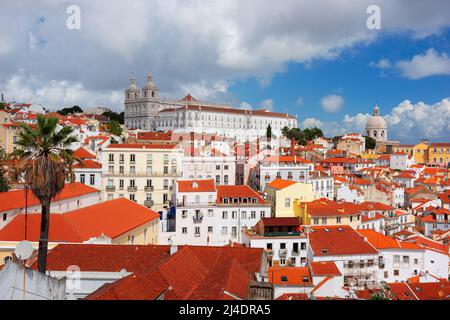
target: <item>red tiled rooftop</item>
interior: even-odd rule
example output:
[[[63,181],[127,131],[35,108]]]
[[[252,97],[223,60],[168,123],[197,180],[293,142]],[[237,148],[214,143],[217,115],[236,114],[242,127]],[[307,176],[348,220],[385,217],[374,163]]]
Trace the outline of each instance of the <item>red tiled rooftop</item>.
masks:
[[[329,262],[319,261],[321,262],[310,262],[310,266],[313,276],[329,276],[331,275],[336,276],[340,276],[341,274],[335,263],[331,261]]]
[[[12,190],[14,191],[2,192],[0,194],[0,212],[7,211],[7,210],[24,208],[26,200],[25,194],[25,190]],[[57,196],[52,199],[52,201],[57,201],[65,199],[73,198],[92,193],[99,193],[99,190],[75,181],[75,183],[67,183],[62,190]],[[41,205],[40,204],[39,200],[33,195],[31,191],[28,191],[28,207],[37,205]]]
[[[214,179],[209,179],[205,180],[179,180],[177,181],[178,187],[178,192],[215,192],[216,190]]]
[[[50,216],[50,222],[49,241],[54,242],[82,242],[94,237],[105,235],[112,239],[116,238],[121,235],[155,219],[159,219],[159,214],[153,211],[124,198],[120,198],[103,202],[87,207],[61,214],[52,213]],[[4,241],[20,241],[24,239],[25,214],[19,214],[0,231],[0,239]],[[29,214],[27,218],[27,239],[30,241],[39,241],[41,214]]]

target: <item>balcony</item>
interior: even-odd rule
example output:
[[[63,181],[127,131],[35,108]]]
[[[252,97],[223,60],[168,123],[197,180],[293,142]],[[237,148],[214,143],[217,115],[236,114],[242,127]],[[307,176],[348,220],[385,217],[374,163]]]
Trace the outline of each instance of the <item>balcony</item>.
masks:
[[[198,224],[202,222],[203,218],[203,216],[193,216],[193,222],[194,224]]]
[[[273,255],[273,250],[271,249],[266,249],[267,255],[270,257],[274,256]]]
[[[116,189],[116,187],[114,186],[106,186],[106,191],[109,192],[114,192]]]
[[[128,186],[127,189],[128,192],[137,192],[137,187],[135,186]]]
[[[148,200],[144,201],[144,206],[149,207],[149,208],[153,206],[154,204],[154,200]]]
[[[280,249],[279,252],[279,256],[282,257],[286,257],[287,255],[287,249]]]
[[[144,189],[145,192],[150,192],[154,191],[154,186],[145,186]]]
[[[291,255],[294,256],[299,256],[300,252],[299,254],[299,250],[292,250],[292,251]]]

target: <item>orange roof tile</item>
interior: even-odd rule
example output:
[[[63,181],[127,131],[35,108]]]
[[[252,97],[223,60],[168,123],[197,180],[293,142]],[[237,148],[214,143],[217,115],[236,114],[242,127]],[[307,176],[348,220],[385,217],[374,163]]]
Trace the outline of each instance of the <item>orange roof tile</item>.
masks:
[[[270,267],[268,271],[268,281],[275,285],[282,285],[284,284],[289,285],[312,286],[312,281],[310,273],[309,268],[305,267]]]
[[[0,212],[15,209],[20,209],[25,207],[26,198],[25,195],[25,190],[16,190],[5,192],[0,192]],[[101,193],[98,189],[88,186],[78,182],[66,184],[62,190],[57,196],[52,199],[52,201],[57,201],[65,199],[73,198],[92,193]],[[38,205],[40,204],[39,200],[33,195],[31,191],[28,191],[28,207]]]
[[[76,158],[83,159],[96,159],[96,156],[82,147],[81,147],[76,150],[75,150],[73,154]]]
[[[329,262],[319,261],[321,262],[310,262],[310,266],[313,276],[321,276],[325,275],[329,276],[331,275],[336,276],[340,276],[341,274],[335,263],[331,261]]]
[[[216,190],[214,179],[210,179],[206,180],[179,180],[177,181],[178,187],[178,192],[215,192]]]
[[[54,213],[50,215],[50,224],[49,241],[54,242],[80,242],[89,240],[90,238],[97,237],[103,234],[112,239],[114,239],[123,234],[155,219],[159,219],[159,214],[130,200],[122,198],[112,200],[103,202],[87,207],[62,214],[58,214]],[[19,214],[0,231],[0,239],[6,241],[20,241],[24,239],[25,214]],[[39,240],[41,214],[29,214],[27,218],[28,240],[33,241]]]
[[[276,179],[267,184],[268,187],[279,190],[283,189],[297,183],[296,181],[279,179]]]

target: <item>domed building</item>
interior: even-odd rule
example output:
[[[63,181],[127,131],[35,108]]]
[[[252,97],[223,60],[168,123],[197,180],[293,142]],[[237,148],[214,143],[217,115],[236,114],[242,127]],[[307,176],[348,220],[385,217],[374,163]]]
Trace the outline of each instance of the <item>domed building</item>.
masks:
[[[380,110],[378,106],[375,106],[373,112],[372,116],[368,119],[366,126],[366,135],[375,139],[377,143],[384,142],[386,142],[388,137],[388,132],[387,123],[385,119],[381,116],[380,115]]]

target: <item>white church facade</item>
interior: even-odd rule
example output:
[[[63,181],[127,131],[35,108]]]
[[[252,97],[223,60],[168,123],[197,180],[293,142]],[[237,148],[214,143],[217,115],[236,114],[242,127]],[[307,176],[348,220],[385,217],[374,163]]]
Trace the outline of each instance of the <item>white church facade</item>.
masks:
[[[135,79],[131,78],[130,86],[125,92],[125,126],[130,129],[153,130],[163,131],[170,130],[174,132],[202,132],[210,134],[216,134],[235,139],[239,141],[254,140],[260,137],[265,137],[267,128],[270,124],[274,136],[281,137],[281,130],[286,126],[290,128],[297,127],[297,117],[282,113],[273,112],[266,110],[237,109],[227,106],[198,101],[190,95],[178,100],[166,100],[158,97],[158,88],[154,85],[151,73],[147,77],[147,83],[141,90],[137,87]]]

